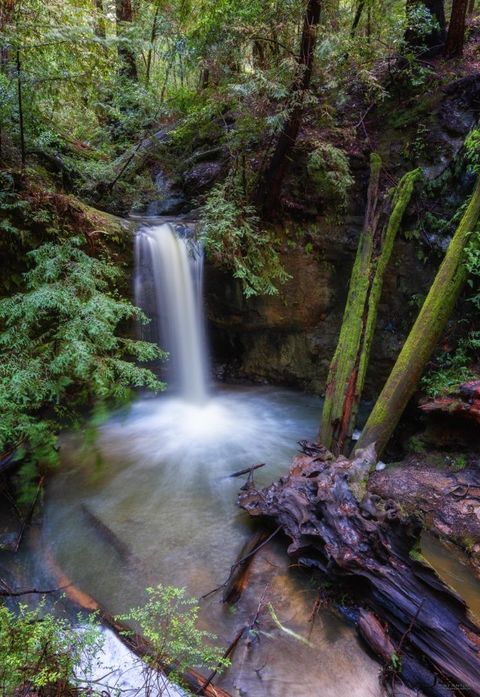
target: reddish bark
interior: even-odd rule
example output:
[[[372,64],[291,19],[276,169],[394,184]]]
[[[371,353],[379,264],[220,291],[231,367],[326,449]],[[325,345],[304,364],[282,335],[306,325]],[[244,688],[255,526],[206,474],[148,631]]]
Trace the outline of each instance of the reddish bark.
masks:
[[[125,25],[133,22],[133,9],[131,0],[116,0],[115,4],[117,27],[117,35],[120,40],[118,47],[118,52],[122,67],[120,72],[132,80],[138,80],[138,75],[135,57],[132,47],[128,45],[128,37],[123,36]]]
[[[257,204],[267,216],[272,216],[277,209],[280,199],[282,185],[289,165],[290,157],[296,142],[301,125],[304,109],[304,99],[311,82],[318,25],[320,20],[321,0],[308,0],[304,21],[295,78],[290,91],[290,114],[283,127],[270,160],[261,178],[256,197]]]
[[[450,20],[445,48],[445,55],[449,58],[458,57],[462,55],[463,51],[465,34],[466,18],[468,4],[468,0],[453,0]]]

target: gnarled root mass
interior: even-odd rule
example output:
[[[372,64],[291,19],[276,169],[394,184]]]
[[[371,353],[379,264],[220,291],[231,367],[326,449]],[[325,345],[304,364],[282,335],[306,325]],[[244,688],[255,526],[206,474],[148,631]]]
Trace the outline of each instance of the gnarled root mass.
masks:
[[[288,551],[300,564],[316,569],[342,585],[357,608],[351,613],[361,635],[386,666],[386,680],[391,686],[398,680],[428,696],[441,697],[448,695],[480,695],[480,629],[469,619],[464,602],[438,578],[433,570],[409,555],[418,539],[421,524],[412,516],[404,516],[392,502],[385,504],[369,493],[365,482],[376,458],[373,447],[357,452],[356,459],[336,458],[322,446],[304,445],[304,453],[295,459],[288,476],[262,490],[250,489],[241,493],[239,504],[252,515],[273,519],[291,540]]]

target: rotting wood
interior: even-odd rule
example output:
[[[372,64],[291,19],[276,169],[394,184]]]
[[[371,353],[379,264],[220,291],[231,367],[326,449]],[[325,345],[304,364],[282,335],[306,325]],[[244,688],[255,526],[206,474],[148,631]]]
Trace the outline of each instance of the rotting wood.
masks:
[[[447,540],[463,549],[475,573],[480,577],[480,458],[458,471],[449,468],[448,456],[440,456],[434,453],[412,455],[400,464],[382,471],[374,472],[369,478],[367,486],[371,498],[388,502],[394,501],[406,515],[421,515],[423,527],[439,538]]]
[[[409,555],[420,534],[419,521],[405,515],[392,503],[382,508],[368,493],[365,484],[366,476],[376,460],[373,446],[361,451],[353,461],[341,456],[334,460],[324,447],[310,445],[310,455],[299,455],[294,461],[288,476],[260,491],[253,488],[240,494],[239,504],[253,516],[272,519],[292,541],[287,551],[301,565],[318,570],[346,589],[353,601],[376,616],[396,651],[401,643],[402,659],[397,669],[398,675],[410,688],[420,690],[430,697],[444,697],[456,694],[480,695],[480,629],[469,619],[465,604],[460,597],[443,583],[432,569]],[[388,644],[383,652],[375,651],[385,665],[396,660]],[[461,691],[453,685],[464,686]]]
[[[134,631],[126,624],[120,621],[113,616],[97,601],[87,593],[78,588],[59,566],[51,550],[47,547],[44,552],[47,565],[53,576],[57,579],[57,583],[65,589],[65,595],[73,602],[84,610],[91,612],[95,612],[102,624],[112,630],[118,638],[128,649],[142,660],[148,657],[154,659],[155,668],[158,672],[163,673],[167,676],[176,670],[175,666],[161,664],[150,642],[140,634]],[[196,694],[206,697],[232,697],[229,693],[217,686],[211,684],[205,685],[206,678],[194,669],[189,669],[181,673],[180,677],[187,688]]]
[[[420,405],[420,409],[426,413],[436,413],[440,412],[461,417],[480,425],[480,379],[462,384],[456,391],[425,402]]]

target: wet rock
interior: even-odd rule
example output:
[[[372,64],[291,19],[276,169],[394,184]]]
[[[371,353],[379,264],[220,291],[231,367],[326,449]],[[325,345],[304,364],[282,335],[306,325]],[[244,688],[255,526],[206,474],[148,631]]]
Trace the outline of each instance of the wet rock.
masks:
[[[185,211],[188,207],[186,198],[181,194],[175,194],[166,198],[150,202],[147,207],[147,215],[152,216],[159,216],[176,215]]]
[[[211,339],[215,361],[223,366],[221,373],[228,379],[263,381],[288,385],[316,393],[323,393],[329,366],[338,338],[362,217],[352,216],[348,225],[328,224],[323,220],[311,229],[316,241],[314,250],[307,253],[302,245],[286,246],[282,256],[283,264],[292,278],[280,288],[278,296],[265,296],[244,299],[239,282],[226,272],[207,264],[205,288]],[[409,326],[408,300],[414,292],[423,292],[428,285],[425,269],[416,257],[414,247],[399,239],[393,261],[386,276],[364,396],[369,399],[378,394],[397,356]],[[291,241],[299,233],[299,227],[290,227],[285,233]]]
[[[184,173],[183,178],[183,186],[187,195],[192,196],[203,193],[214,185],[220,178],[224,170],[224,163],[217,161],[204,161],[196,164]]]

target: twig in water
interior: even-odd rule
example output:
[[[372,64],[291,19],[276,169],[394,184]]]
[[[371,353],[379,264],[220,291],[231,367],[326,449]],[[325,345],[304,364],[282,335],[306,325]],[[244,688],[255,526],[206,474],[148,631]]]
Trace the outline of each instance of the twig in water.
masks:
[[[249,553],[233,564],[230,570],[230,573],[226,581],[217,587],[212,590],[201,596],[200,595],[200,600],[205,599],[219,590],[227,586],[235,569],[257,553],[257,552],[275,537],[277,533],[281,530],[281,526],[278,526],[273,533],[260,544],[253,550]]]

